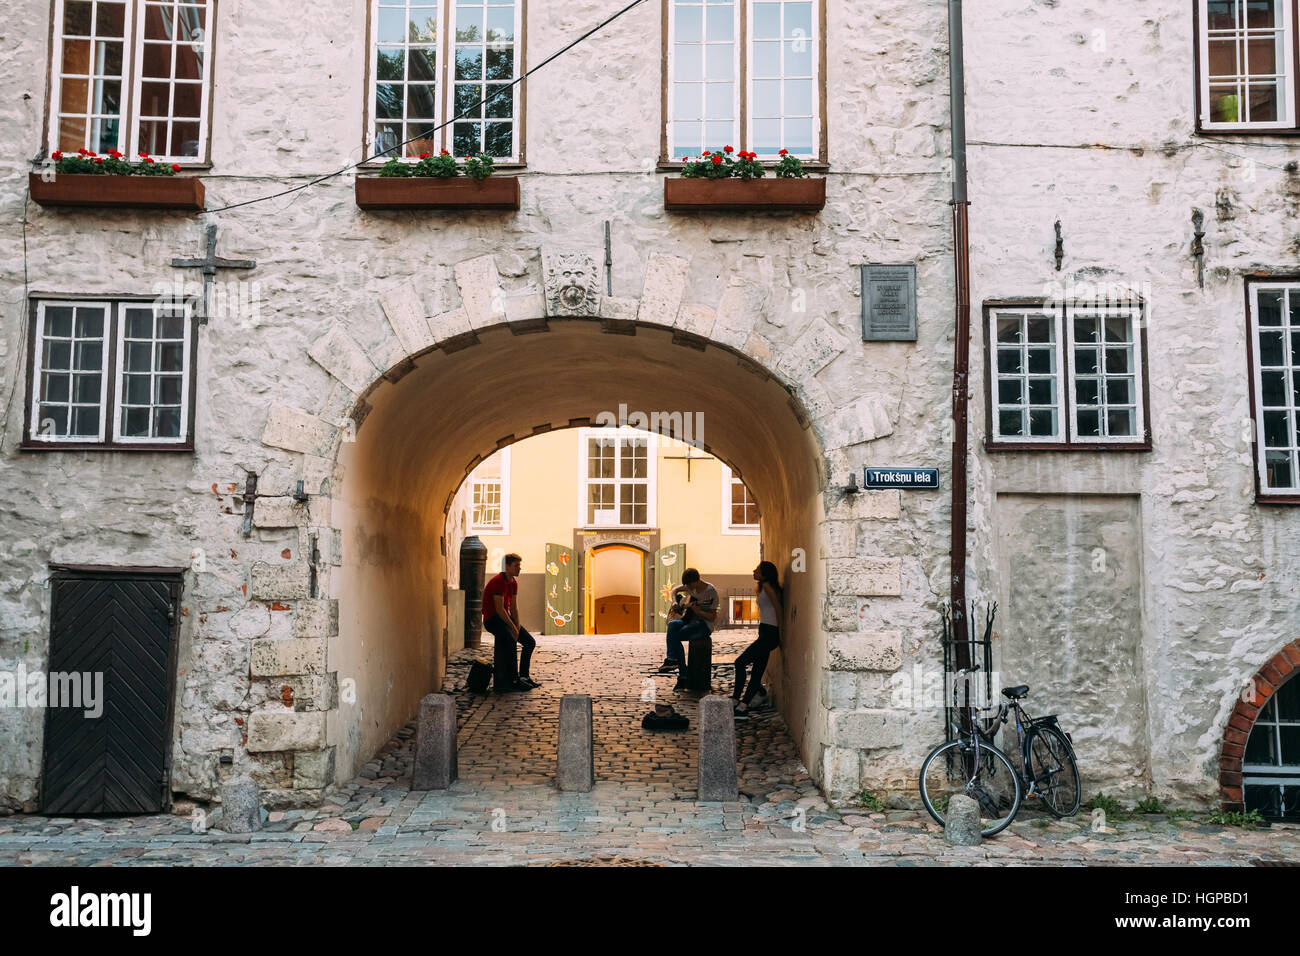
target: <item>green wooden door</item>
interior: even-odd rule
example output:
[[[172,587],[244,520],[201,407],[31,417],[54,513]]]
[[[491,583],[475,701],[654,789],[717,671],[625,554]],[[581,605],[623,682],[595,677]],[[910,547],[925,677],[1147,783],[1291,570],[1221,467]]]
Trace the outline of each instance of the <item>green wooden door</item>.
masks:
[[[647,601],[653,609],[653,619],[654,631],[661,633],[666,632],[667,620],[667,612],[671,603],[671,590],[681,583],[681,576],[686,566],[686,547],[684,543],[669,545],[655,552],[653,557],[654,573],[654,593],[647,596]]]
[[[573,549],[557,544],[547,543],[545,550],[545,574],[544,579],[546,616],[543,633],[547,635],[578,634],[577,608],[581,589],[578,578],[578,566]]]

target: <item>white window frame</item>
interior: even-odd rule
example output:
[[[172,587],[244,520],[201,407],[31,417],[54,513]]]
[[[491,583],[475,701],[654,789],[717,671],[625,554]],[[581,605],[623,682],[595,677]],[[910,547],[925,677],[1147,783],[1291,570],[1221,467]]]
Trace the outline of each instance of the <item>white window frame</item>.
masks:
[[[438,18],[437,35],[433,43],[436,56],[435,102],[433,126],[439,128],[455,116],[455,32],[456,0],[430,0],[424,5],[435,8]],[[369,0],[368,94],[364,143],[367,157],[377,150],[377,127],[381,121],[377,114],[376,103],[378,80],[378,50],[383,44],[378,40],[379,0]],[[512,118],[512,151],[510,157],[494,157],[497,164],[515,165],[524,163],[522,145],[525,117],[525,99],[524,82],[514,85],[514,114]],[[524,24],[526,0],[514,0],[514,12],[513,71],[510,81],[516,81],[525,70]],[[454,139],[454,121],[434,134],[435,150],[450,149]],[[418,156],[395,155],[391,153],[375,158],[379,163],[393,159],[412,164],[419,161]],[[405,97],[401,122],[403,142],[406,136]],[[463,163],[464,156],[456,155],[457,163]],[[483,84],[485,96],[488,82],[485,78]]]
[[[1300,356],[1292,348],[1292,336],[1287,332],[1296,328],[1290,324],[1288,306],[1291,295],[1300,300],[1300,279],[1253,282],[1249,283],[1249,328],[1254,396],[1255,462],[1260,497],[1282,497],[1293,498],[1300,494],[1300,451],[1293,452],[1292,465],[1293,486],[1285,487],[1269,487],[1267,480],[1262,373],[1263,369],[1260,345],[1259,304],[1259,291],[1283,291],[1283,325],[1278,328],[1282,333],[1284,351],[1288,369],[1292,376],[1300,376]],[[1300,423],[1300,409],[1288,403],[1289,434],[1294,436]]]
[[[104,443],[108,417],[113,412],[108,407],[109,356],[111,349],[115,311],[113,302],[101,300],[41,300],[38,305],[34,353],[31,357],[33,368],[29,398],[30,420],[28,439],[33,442],[56,444],[73,444]],[[75,308],[96,307],[104,309],[104,323],[100,372],[101,384],[99,403],[101,412],[99,430],[96,436],[42,434],[40,411],[44,369],[44,339],[46,324],[46,310],[51,307],[73,308],[73,355],[70,360],[75,361]],[[72,391],[75,387],[75,376],[70,376],[69,413],[71,417]]]
[[[747,488],[742,479],[736,476],[726,464],[721,463],[721,533],[725,535],[746,535],[755,536],[760,534],[760,524],[748,525],[735,525],[731,523],[731,515],[732,501],[731,496],[733,483],[739,483]]]
[[[1210,117],[1210,77],[1208,9],[1208,0],[1197,0],[1199,74],[1197,78],[1200,104],[1200,128],[1211,131],[1259,131],[1296,129],[1297,123],[1296,97],[1300,90],[1296,72],[1296,29],[1293,0],[1277,0],[1283,12],[1284,81],[1282,88],[1286,101],[1285,116],[1275,121],[1249,122],[1211,122]],[[1241,68],[1247,68],[1244,52],[1238,47]],[[1240,32],[1233,30],[1233,34],[1249,39],[1249,27]],[[1238,9],[1244,12],[1244,0],[1233,0],[1241,5]]]
[[[596,428],[579,428],[578,482],[577,497],[577,527],[595,530],[622,530],[654,528],[657,524],[658,437],[652,432],[631,428]],[[587,490],[590,483],[608,483],[612,480],[615,486],[615,512],[619,509],[618,487],[623,484],[644,484],[646,488],[646,523],[623,524],[592,524],[587,521]],[[589,479],[588,474],[588,440],[593,439],[614,439],[620,442],[628,437],[646,441],[647,477],[643,482],[639,479],[623,479],[618,476],[621,462],[621,444],[615,444],[615,475],[613,479]]]
[[[1142,335],[1142,309],[1131,304],[1100,306],[1090,304],[1066,305],[1063,323],[1068,337],[1065,345],[1068,364],[1067,393],[1061,396],[1069,413],[1067,424],[1069,443],[1081,445],[1129,444],[1145,441],[1146,429],[1144,402],[1145,386],[1143,372]],[[1098,376],[1101,387],[1109,377],[1124,377],[1120,375],[1108,375],[1105,370],[1105,340],[1104,315],[1125,312],[1129,317],[1131,342],[1133,361],[1135,428],[1133,435],[1113,436],[1082,436],[1078,435],[1076,388],[1076,348],[1073,319],[1078,315],[1095,315],[1103,320],[1100,324],[1102,363]],[[1100,407],[1103,428],[1105,424],[1104,413],[1108,406],[1103,394]]]
[[[146,0],[126,0],[124,28],[118,136],[114,148],[125,153],[130,161],[138,156],[139,134],[138,109],[141,97],[144,32],[143,24]],[[199,125],[199,147],[196,156],[152,155],[160,162],[206,166],[209,158],[210,138],[209,118],[216,0],[194,0],[194,4],[205,8],[204,52]],[[62,111],[63,35],[65,0],[54,0],[53,9],[49,110],[47,137],[48,150],[52,153],[59,150],[60,115]],[[92,39],[90,89],[87,95],[94,97],[93,61],[94,49]]]
[[[989,356],[990,424],[991,443],[994,447],[1008,445],[1066,445],[1082,448],[1143,444],[1147,442],[1146,379],[1143,336],[1144,306],[1139,302],[1095,303],[1074,303],[998,305],[989,307],[986,331]],[[1133,363],[1135,431],[1132,435],[1083,436],[1078,433],[1076,390],[1076,363],[1073,319],[1078,315],[1113,315],[1124,311],[1129,317]],[[1000,402],[998,385],[1003,376],[998,369],[997,319],[1012,316],[1051,316],[1054,331],[1055,371],[1049,375],[1057,380],[1056,399],[1054,406],[1057,414],[1057,431],[1049,436],[1005,435],[1000,432],[1000,411],[1006,407]],[[1098,377],[1103,384],[1108,376],[1104,371],[1105,348],[1104,321],[1101,326],[1102,369]],[[1030,373],[1027,365],[1020,377],[1049,377],[1048,373]],[[1104,417],[1105,405],[1103,396],[1101,408]],[[1020,348],[1026,348],[1031,344],[1025,341]]]
[[[729,142],[705,143],[704,149],[716,150],[731,144],[737,151],[753,149],[752,82],[753,24],[752,5],[755,0],[735,0],[733,74],[734,80],[732,134]],[[822,96],[824,79],[822,75],[822,0],[810,0],[812,11],[812,34],[809,38],[812,51],[813,75],[812,151],[808,154],[790,153],[805,162],[820,162],[824,145],[822,141],[823,109]],[[668,10],[665,43],[667,63],[664,118],[665,161],[676,162],[681,160],[680,150],[674,151],[673,133],[674,117],[674,85],[676,81],[676,0],[665,0]],[[779,156],[764,156],[759,159],[764,162],[775,162]],[[705,11],[709,3],[705,0],[700,4]]]
[[[510,483],[511,449],[509,445],[500,451],[500,477],[495,479],[488,477],[479,478],[472,474],[470,481],[469,521],[470,533],[477,534],[508,535],[510,523]],[[500,485],[500,523],[496,525],[478,524],[474,519],[474,486],[495,483]]]
[[[791,155],[806,161],[816,161],[821,154],[821,101],[820,50],[822,26],[820,20],[821,3],[816,0],[808,0],[812,13],[811,22],[812,34],[808,39],[811,48],[812,76],[812,147],[810,153],[802,154],[791,150]],[[754,97],[753,92],[754,72],[752,67],[754,43],[753,31],[755,18],[752,14],[753,0],[740,0],[750,6],[746,18],[746,63],[748,67],[745,79],[745,112],[746,122],[745,137],[746,149],[753,150]],[[784,82],[787,78],[783,71],[779,80],[782,84],[781,101],[781,119],[783,134],[786,122]],[[784,35],[785,2],[781,2],[782,44],[782,67],[784,71],[784,47],[788,41]],[[778,161],[779,156],[760,156],[761,161]],[[779,148],[786,148],[789,144],[782,142]]]
[[[1065,342],[1063,334],[1063,311],[1061,306],[1037,305],[1030,305],[990,308],[987,330],[990,354],[990,376],[992,427],[993,440],[998,443],[1049,444],[1063,443],[1067,441],[1065,429],[1066,412],[1065,389],[1068,385],[1065,369]],[[999,401],[998,386],[1003,375],[998,370],[998,358],[1001,347],[997,335],[997,322],[1000,317],[1014,315],[1023,321],[1026,316],[1051,316],[1054,332],[1055,368],[1052,373],[1030,373],[1026,360],[1025,371],[1017,376],[1026,380],[1026,393],[1024,397],[1028,399],[1028,379],[1031,375],[1035,377],[1054,377],[1057,381],[1055,405],[1038,407],[1055,407],[1057,415],[1057,431],[1050,436],[1018,435],[1003,435],[1000,431],[1000,413],[1004,405]],[[1025,340],[1019,348],[1026,350],[1030,344]]]
[[[202,33],[203,57],[202,76],[200,80],[200,105],[198,149],[194,157],[150,154],[153,158],[166,163],[204,163],[208,154],[209,106],[210,102],[214,23],[216,13],[214,0],[194,0],[189,5],[203,6],[205,10],[205,26]],[[133,71],[131,107],[132,111],[130,133],[130,156],[138,156],[140,127],[139,109],[142,97],[143,63],[145,40],[144,21],[148,0],[133,0],[135,11],[135,39],[132,57]],[[169,94],[173,105],[175,97],[175,78],[168,81],[171,88]],[[170,148],[171,124],[175,124],[177,118],[169,115],[168,139]],[[154,3],[155,6],[170,6],[174,8],[174,4]],[[176,71],[174,55],[172,61],[172,74]]]
[[[114,334],[116,353],[114,378],[113,439],[114,444],[184,444],[188,441],[190,418],[189,396],[191,376],[191,358],[193,327],[193,302],[188,300],[182,304],[183,311],[181,317],[183,325],[182,366],[180,373],[181,387],[181,417],[178,437],[126,436],[122,434],[122,414],[125,392],[125,355],[125,310],[129,308],[139,308],[152,305],[146,302],[117,302],[113,311],[116,330]],[[150,368],[151,387],[158,370]],[[157,319],[155,315],[155,333]]]
[[[1300,786],[1300,763],[1290,764],[1282,763],[1281,728],[1300,728],[1300,720],[1282,720],[1276,692],[1261,709],[1251,729],[1251,733],[1261,726],[1274,728],[1274,755],[1278,762],[1267,764],[1247,764],[1243,753],[1241,770],[1243,774],[1263,774],[1276,777],[1285,777],[1287,786]],[[1265,719],[1265,712],[1271,704],[1273,709],[1271,719]],[[1256,784],[1269,782],[1255,779]]]
[[[734,143],[737,150],[745,148],[741,144],[741,126],[742,80],[741,57],[742,42],[741,33],[741,7],[748,0],[733,0],[734,17],[732,37],[733,51],[733,85],[731,132],[726,142],[707,144],[702,149],[718,150]],[[673,153],[673,136],[676,71],[676,42],[677,0],[666,0],[668,7],[668,32],[666,40],[667,58],[667,79],[665,131],[669,160],[680,160],[681,156]],[[707,0],[700,0],[704,33],[699,41],[686,41],[703,47],[702,64],[707,60]],[[707,104],[707,82],[702,80],[702,99]],[[702,128],[710,121],[702,115],[706,110],[702,103],[700,121]]]
[[[445,76],[442,100],[448,104],[446,119],[450,120],[455,114],[455,94],[457,82],[455,78],[456,15],[459,5],[455,0],[448,0],[448,9],[446,37],[446,61],[442,71]],[[511,119],[512,131],[512,148],[509,157],[494,157],[494,161],[506,164],[520,163],[520,148],[523,99],[523,84],[517,84],[514,88],[514,114]],[[514,0],[513,72],[508,82],[513,82],[520,76],[523,50],[523,14],[524,0]],[[450,149],[454,142],[455,122],[439,133],[444,148]],[[483,96],[487,97],[489,80],[482,80]],[[483,72],[486,78],[486,52]],[[489,119],[472,121],[487,123]],[[457,156],[458,161],[463,161],[463,157]],[[485,36],[484,43],[485,51],[487,42]]]

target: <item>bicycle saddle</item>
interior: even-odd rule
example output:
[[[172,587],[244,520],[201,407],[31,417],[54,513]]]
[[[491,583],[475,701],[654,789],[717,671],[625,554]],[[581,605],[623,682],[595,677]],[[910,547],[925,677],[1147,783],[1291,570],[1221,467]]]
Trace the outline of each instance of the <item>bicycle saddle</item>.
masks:
[[[1030,689],[1028,685],[1020,685],[1003,689],[1001,694],[1010,699],[1019,699],[1025,696]]]

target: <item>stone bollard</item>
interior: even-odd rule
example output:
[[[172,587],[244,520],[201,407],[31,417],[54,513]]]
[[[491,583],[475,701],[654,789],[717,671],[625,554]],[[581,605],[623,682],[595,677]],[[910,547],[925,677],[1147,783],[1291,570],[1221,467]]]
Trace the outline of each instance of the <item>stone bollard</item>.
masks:
[[[978,846],[981,841],[981,824],[978,803],[972,798],[963,794],[956,794],[951,797],[948,804],[945,823],[945,838],[951,844],[961,846]]]
[[[557,784],[559,791],[589,792],[594,786],[594,756],[592,702],[590,695],[580,694],[566,694],[561,698],[560,707],[557,751],[558,755]]]
[[[734,704],[730,696],[710,695],[700,699],[698,776],[700,801],[732,802],[738,800],[738,785],[734,715],[733,710]]]
[[[417,791],[447,789],[458,776],[455,702],[448,694],[430,694],[421,699],[417,725],[415,753],[411,789]]]
[[[256,784],[246,776],[226,781],[221,788],[222,813],[221,828],[224,832],[240,834],[258,832],[261,828],[260,791]]]

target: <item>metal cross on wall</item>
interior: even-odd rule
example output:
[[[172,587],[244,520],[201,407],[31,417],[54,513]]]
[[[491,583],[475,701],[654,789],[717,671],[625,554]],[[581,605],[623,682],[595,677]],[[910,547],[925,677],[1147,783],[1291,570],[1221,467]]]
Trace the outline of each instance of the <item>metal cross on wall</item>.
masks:
[[[701,456],[694,456],[691,454],[692,446],[688,446],[686,455],[682,456],[664,456],[664,460],[683,460],[687,462],[687,481],[690,482],[691,478],[691,463],[696,460],[702,460]]]
[[[203,270],[204,282],[203,302],[201,313],[198,317],[200,322],[206,323],[209,317],[211,284],[219,269],[225,268],[236,269],[253,269],[256,265],[255,260],[221,258],[216,255],[217,227],[214,223],[206,226],[206,256],[201,259],[192,259],[172,258],[171,266],[178,268],[199,268]]]

